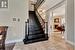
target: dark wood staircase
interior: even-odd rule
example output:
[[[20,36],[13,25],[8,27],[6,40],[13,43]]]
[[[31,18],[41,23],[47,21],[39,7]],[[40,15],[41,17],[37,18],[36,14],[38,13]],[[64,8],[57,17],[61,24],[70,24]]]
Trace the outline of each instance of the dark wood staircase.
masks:
[[[23,39],[24,44],[32,43],[35,42],[48,40],[48,34],[45,34],[38,19],[35,13],[35,11],[29,11],[29,27],[28,31],[29,31],[27,35],[26,33],[26,36],[24,40]]]

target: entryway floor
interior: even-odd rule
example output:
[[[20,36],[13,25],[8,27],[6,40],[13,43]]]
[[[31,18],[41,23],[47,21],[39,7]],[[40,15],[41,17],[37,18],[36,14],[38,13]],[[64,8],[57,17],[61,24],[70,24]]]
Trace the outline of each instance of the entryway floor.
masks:
[[[48,41],[37,42],[35,43],[29,44],[17,43],[13,49],[14,50],[74,50],[73,46],[69,45],[71,44],[66,43],[64,38],[62,38],[62,34],[60,33],[52,33],[52,35],[50,35],[50,37]]]

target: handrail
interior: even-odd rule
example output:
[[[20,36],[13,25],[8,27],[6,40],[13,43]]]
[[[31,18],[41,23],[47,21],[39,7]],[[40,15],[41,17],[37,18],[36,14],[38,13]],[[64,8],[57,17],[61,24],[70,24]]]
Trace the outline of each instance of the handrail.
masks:
[[[36,10],[44,1],[45,0],[37,0],[36,5],[35,3],[36,8],[35,6]]]
[[[45,22],[43,18],[41,16],[37,10],[39,6],[43,3],[44,0],[37,0],[37,2],[34,6],[35,9],[34,9],[38,18],[43,29],[44,31],[45,29],[44,30],[45,27]]]
[[[42,27],[42,28],[46,27],[44,26],[45,22],[38,12],[36,10],[36,15],[37,15],[39,20]]]
[[[45,21],[39,13],[37,9],[38,9],[38,7],[46,0],[37,0],[37,2],[34,6],[34,9],[37,16],[39,20],[44,32],[46,33],[44,34],[48,34],[48,22],[45,22]]]
[[[44,23],[45,23],[44,19],[42,18],[38,11],[35,12],[38,13],[39,17],[41,18]]]
[[[42,27],[44,32],[45,32],[46,35],[48,33],[48,22],[45,22],[40,15],[38,16],[38,18]],[[36,12],[37,13],[37,12]],[[39,13],[38,14],[39,14]]]

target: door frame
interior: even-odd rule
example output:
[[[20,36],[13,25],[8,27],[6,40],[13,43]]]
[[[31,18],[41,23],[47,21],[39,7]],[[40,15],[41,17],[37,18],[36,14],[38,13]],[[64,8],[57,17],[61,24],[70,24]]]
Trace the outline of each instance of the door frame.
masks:
[[[66,22],[66,18],[67,16],[66,16],[66,8],[67,6],[66,6],[66,1],[63,0],[63,1],[60,2],[54,6],[46,11],[46,12],[48,12],[50,15],[48,16],[48,23],[50,23],[49,21],[50,21],[50,18],[52,18],[53,17],[53,10],[54,10],[62,6],[65,4],[65,30],[67,30],[67,22]],[[65,31],[64,38],[65,38],[65,40],[67,40],[67,31]],[[51,30],[49,24],[48,24],[48,30]],[[51,32],[49,31],[48,33],[50,33],[51,35],[52,31]],[[52,17],[50,15],[52,15]],[[51,13],[51,14],[50,13]]]

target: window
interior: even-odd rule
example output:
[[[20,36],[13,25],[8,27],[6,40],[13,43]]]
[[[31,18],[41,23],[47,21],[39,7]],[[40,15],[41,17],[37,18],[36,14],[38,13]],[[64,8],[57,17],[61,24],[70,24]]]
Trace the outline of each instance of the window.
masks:
[[[0,0],[0,8],[8,8],[8,0]]]

